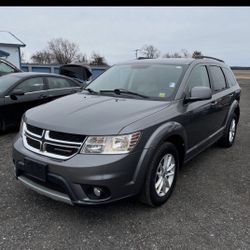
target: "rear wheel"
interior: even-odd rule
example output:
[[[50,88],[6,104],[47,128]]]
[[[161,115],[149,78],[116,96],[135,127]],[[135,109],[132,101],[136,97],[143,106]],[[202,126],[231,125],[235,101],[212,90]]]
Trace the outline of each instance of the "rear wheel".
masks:
[[[178,171],[179,167],[179,163],[178,152],[175,146],[172,143],[166,142],[160,146],[156,151],[155,155],[153,157],[148,170],[144,186],[142,191],[140,200],[144,203],[151,206],[159,206],[165,203],[170,196],[174,188],[176,181]]]
[[[237,128],[237,114],[236,116],[235,112],[229,121],[226,128],[225,133],[221,139],[220,142],[221,145],[225,147],[231,147],[233,144],[236,136]]]

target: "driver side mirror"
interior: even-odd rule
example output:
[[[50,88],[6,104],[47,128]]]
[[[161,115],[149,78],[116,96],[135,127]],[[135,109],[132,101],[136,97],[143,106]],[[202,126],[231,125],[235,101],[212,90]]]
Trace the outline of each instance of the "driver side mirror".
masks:
[[[14,100],[17,100],[17,96],[22,96],[26,93],[22,90],[13,90],[10,94],[10,98]]]
[[[208,100],[212,98],[212,92],[210,88],[209,87],[201,86],[196,86],[191,89],[191,96],[187,98],[184,99],[184,103],[186,103],[198,101]]]

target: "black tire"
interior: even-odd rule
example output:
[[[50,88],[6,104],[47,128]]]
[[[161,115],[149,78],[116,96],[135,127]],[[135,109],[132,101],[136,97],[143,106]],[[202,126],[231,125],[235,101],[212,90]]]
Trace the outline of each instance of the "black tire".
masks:
[[[159,206],[163,204],[167,201],[171,194],[175,186],[179,168],[179,156],[178,151],[174,145],[175,144],[169,143],[171,142],[166,142],[164,143],[158,147],[150,163],[148,171],[146,175],[145,182],[142,191],[140,195],[140,201],[143,203],[153,207]],[[165,195],[161,197],[157,194],[155,186],[156,178],[156,174],[159,164],[162,159],[166,154],[170,154],[174,157],[175,165],[175,172],[171,187],[169,189]]]
[[[237,131],[237,126],[238,118],[236,114],[234,113],[230,119],[229,120],[225,130],[224,134],[220,140],[219,142],[222,147],[224,147],[228,148],[232,146],[235,140],[236,135]],[[230,140],[230,128],[233,121],[234,119],[235,123],[235,132],[232,140]]]

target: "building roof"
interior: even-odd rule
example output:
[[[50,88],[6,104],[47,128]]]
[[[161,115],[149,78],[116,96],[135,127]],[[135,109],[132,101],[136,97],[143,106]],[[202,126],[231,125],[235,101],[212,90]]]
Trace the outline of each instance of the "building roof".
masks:
[[[6,31],[0,31],[0,44],[12,45],[21,46],[23,47],[26,46],[23,42],[10,32]]]

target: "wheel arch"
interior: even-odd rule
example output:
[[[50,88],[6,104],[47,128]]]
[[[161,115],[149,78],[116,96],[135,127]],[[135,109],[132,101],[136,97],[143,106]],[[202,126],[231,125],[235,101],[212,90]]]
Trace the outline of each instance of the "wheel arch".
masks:
[[[144,182],[145,177],[151,160],[154,155],[157,148],[163,143],[168,141],[174,144],[177,148],[180,158],[180,163],[179,161],[180,167],[183,163],[185,158],[186,149],[187,145],[187,137],[184,128],[180,123],[176,122],[169,122],[162,125],[155,130],[152,134],[148,140],[146,144],[136,167],[135,173],[133,177],[132,183],[138,182],[138,188],[141,188]]]
[[[231,105],[229,109],[228,114],[225,121],[224,125],[226,126],[228,123],[228,122],[234,113],[237,115],[237,124],[239,121],[240,115],[240,111],[239,102],[236,100],[234,100],[234,101]]]
[[[155,148],[157,147],[164,142],[168,141],[176,145],[177,149],[180,149],[182,156],[184,156],[187,148],[187,137],[186,132],[184,128],[180,123],[172,121],[164,124],[157,128],[151,136],[147,142],[145,148]]]

